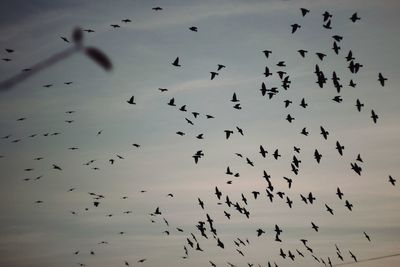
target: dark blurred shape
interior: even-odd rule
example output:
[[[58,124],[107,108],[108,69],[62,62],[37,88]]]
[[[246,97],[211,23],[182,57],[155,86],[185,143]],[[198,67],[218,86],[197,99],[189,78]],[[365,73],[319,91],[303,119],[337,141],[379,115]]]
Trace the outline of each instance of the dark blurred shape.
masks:
[[[72,34],[72,38],[75,44],[79,46],[82,45],[83,39],[83,32],[81,28],[78,27],[74,29]]]
[[[112,64],[110,60],[104,53],[97,49],[93,47],[87,47],[86,49],[85,47],[85,52],[89,58],[90,58],[107,71],[110,71],[112,68]]]
[[[1,82],[0,85],[0,91],[4,91],[10,89],[19,83],[25,80],[31,76],[44,69],[49,67],[54,64],[66,58],[76,52],[78,52],[84,49],[85,54],[108,72],[112,69],[112,64],[110,59],[102,52],[98,49],[93,47],[84,47],[83,42],[83,32],[81,28],[77,27],[73,31],[71,36],[75,46],[69,48],[46,59],[34,65],[25,71],[10,78]]]

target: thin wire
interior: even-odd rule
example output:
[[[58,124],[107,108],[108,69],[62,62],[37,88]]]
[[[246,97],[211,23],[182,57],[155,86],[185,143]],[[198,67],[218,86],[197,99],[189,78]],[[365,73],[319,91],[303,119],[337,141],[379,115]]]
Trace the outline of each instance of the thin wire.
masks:
[[[358,262],[353,262],[343,263],[332,265],[335,266],[340,266],[354,264],[364,262],[373,261],[382,259],[387,258],[400,256],[400,253],[396,253],[398,254],[395,254],[383,256],[368,259],[360,260],[356,261]]]

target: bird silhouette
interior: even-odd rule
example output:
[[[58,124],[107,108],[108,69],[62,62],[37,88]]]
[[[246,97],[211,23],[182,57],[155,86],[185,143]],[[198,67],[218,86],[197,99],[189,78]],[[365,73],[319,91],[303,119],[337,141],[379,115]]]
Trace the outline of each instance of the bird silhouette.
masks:
[[[298,29],[302,27],[298,24],[296,23],[291,25],[292,31],[291,32],[292,34],[296,32],[297,30]]]
[[[382,73],[379,73],[378,76],[378,80],[383,88],[384,84],[385,86],[385,80],[386,82],[387,78],[383,77]]]
[[[135,105],[136,103],[134,101],[134,96],[130,96],[132,97],[128,100],[127,99],[127,103],[132,104],[130,105]]]
[[[300,8],[301,12],[301,13],[303,17],[307,15],[306,14],[310,12],[311,11],[305,8]]]
[[[377,120],[379,117],[372,108],[371,113],[371,118],[372,118],[374,123],[376,124],[377,122]]]
[[[170,99],[170,101],[168,103],[168,105],[172,106],[176,106],[175,103],[175,99],[174,98]]]
[[[361,112],[362,107],[364,107],[364,104],[359,101],[361,100],[357,99],[356,102],[356,106],[358,111]]]
[[[211,76],[211,80],[212,80],[217,76],[220,74],[216,72],[210,72]]]
[[[359,17],[358,17],[357,13],[353,13],[353,14],[350,18],[350,20],[354,23],[358,20],[362,19]]]
[[[394,186],[395,186],[396,180],[397,179],[394,179],[390,174],[389,176],[389,182]]]
[[[305,58],[305,56],[308,51],[303,49],[299,50],[298,51],[303,58]]]
[[[181,67],[181,65],[179,63],[179,57],[178,57],[173,61],[172,65],[177,67]]]

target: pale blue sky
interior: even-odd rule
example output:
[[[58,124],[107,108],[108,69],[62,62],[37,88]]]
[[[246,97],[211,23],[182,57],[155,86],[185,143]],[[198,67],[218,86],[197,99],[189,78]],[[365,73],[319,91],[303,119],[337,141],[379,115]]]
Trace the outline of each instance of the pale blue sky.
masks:
[[[252,263],[266,266],[267,261],[276,262],[281,266],[319,266],[299,240],[306,237],[316,256],[338,263],[335,244],[341,249],[345,262],[350,262],[349,249],[360,259],[400,253],[400,185],[393,187],[388,181],[389,174],[399,181],[400,111],[398,33],[400,4],[396,1],[316,1],[311,0],[289,1],[102,1],[1,1],[0,6],[0,55],[13,61],[0,61],[0,80],[4,80],[37,62],[70,46],[59,38],[68,37],[75,26],[94,29],[95,33],[85,34],[85,44],[99,48],[112,58],[114,69],[108,74],[79,53],[1,94],[0,137],[11,135],[8,139],[0,139],[1,200],[0,243],[0,266],[76,266],[79,262],[91,266],[124,266],[125,259],[133,266],[209,266],[209,259],[219,266],[227,266],[227,261],[242,267]],[[287,91],[282,90],[271,100],[261,96],[259,89],[263,81],[269,87],[281,85],[277,74],[266,79],[262,74],[266,65],[274,72],[280,69],[275,63],[285,60],[292,84]],[[220,206],[214,194],[215,185],[234,201],[240,201],[242,192],[247,198],[250,220],[224,204]],[[206,213],[210,214],[226,249],[220,249],[210,234],[208,240],[201,237],[195,226],[198,222],[206,220]],[[266,183],[262,177],[263,169],[268,172],[277,191],[283,191],[294,201],[292,210],[277,195],[271,204],[265,194]],[[185,260],[183,247],[191,232],[195,233],[204,252],[189,250],[189,258]],[[350,48],[363,67],[356,76],[349,72],[345,58]],[[341,79],[343,102],[339,104],[330,100],[337,94],[330,78],[334,69]],[[299,176],[294,175],[290,168],[294,145],[301,147]],[[323,89],[317,87],[314,71],[315,64],[319,65],[329,80]],[[374,262],[359,263],[358,266],[400,266],[398,257]],[[362,177],[357,175],[349,168],[359,152],[364,160]],[[332,31],[322,28],[322,13],[326,10],[332,13]],[[343,35],[340,54],[336,56],[331,48],[334,34]],[[250,245],[239,248],[246,256],[239,255],[233,242],[238,237],[250,240]],[[317,197],[315,205],[304,205],[299,196],[311,192]],[[98,208],[94,208],[88,191],[105,195]],[[227,141],[223,131],[237,126],[245,131],[244,137],[236,132]],[[295,252],[295,262],[279,257],[279,248]],[[198,119],[176,109],[184,105],[201,114]],[[242,110],[235,110],[230,100],[234,91],[240,99]],[[283,228],[282,243],[275,242],[274,224]],[[212,82],[209,72],[216,70],[218,64],[227,65]],[[346,147],[341,158],[334,147],[337,139]],[[205,155],[195,166],[192,155],[202,149]],[[236,156],[239,152],[253,160],[255,168]],[[257,151],[262,144],[270,154],[264,160]],[[225,175],[227,165],[241,176],[237,178]],[[357,97],[366,105],[360,114],[355,107]],[[379,71],[388,79],[384,88],[377,80]],[[326,141],[319,133],[321,125],[331,133]],[[324,156],[318,165],[313,157],[315,148]],[[348,18],[356,11],[362,19],[353,24]],[[380,117],[375,125],[369,114],[373,108]],[[175,68],[170,63],[179,55],[182,68]],[[282,176],[291,177],[294,182],[290,191]],[[334,195],[339,185],[345,197],[341,201]],[[162,217],[148,216],[159,206],[162,211]],[[277,147],[282,157],[277,161],[270,156]],[[343,205],[346,199],[355,205],[352,213]],[[293,22],[302,26],[294,35],[290,33]],[[298,106],[303,96],[309,104],[307,110]],[[310,51],[303,60],[297,52],[298,48]],[[321,63],[315,55],[317,51],[328,55]],[[299,7],[309,8],[311,12],[302,18]],[[318,234],[311,229],[311,220],[320,226]],[[197,202],[198,196],[204,201],[206,209],[202,211]],[[304,126],[311,133],[307,138],[299,133]],[[325,211],[325,203],[334,209],[334,217]],[[266,235],[256,238],[257,228],[265,229]],[[166,105],[173,96],[177,104],[176,108]],[[294,103],[285,110],[283,102],[288,98]],[[273,51],[267,60],[261,51],[266,49]],[[290,125],[284,118],[290,113],[295,119]],[[262,193],[256,201],[250,193],[255,190]],[[354,89],[347,85],[351,78],[358,84]],[[133,94],[137,105],[125,103]],[[52,163],[61,166],[63,171],[52,170]],[[232,214],[231,221],[224,218],[224,210]],[[188,30],[190,26],[198,26],[197,34]],[[194,138],[200,133],[204,133],[204,141]],[[91,159],[97,159],[91,166],[83,165]],[[371,236],[371,243],[363,235],[364,230]],[[120,29],[112,29],[109,24],[120,24]],[[126,18],[133,20],[126,25],[120,21]],[[154,6],[162,6],[162,11],[152,11]],[[215,115],[215,119],[207,120],[205,114]],[[306,257],[299,257],[295,249],[302,251]],[[157,88],[168,88],[169,92],[161,93]],[[186,124],[185,118],[190,118],[195,125]],[[7,53],[4,48],[13,48],[15,53]],[[132,147],[133,142],[142,145],[139,149]],[[50,83],[55,85],[47,89],[41,86]],[[177,130],[185,132],[183,137],[176,135]],[[60,131],[58,136],[42,136]],[[163,216],[170,222],[169,228],[163,221]],[[183,233],[176,231],[176,226],[185,229]],[[68,150],[72,146],[80,147],[75,151]],[[98,245],[104,239],[109,245]],[[75,114],[65,114],[69,110],[75,110]],[[148,260],[143,263],[136,262],[143,258]],[[107,161],[115,158],[113,166]],[[133,214],[122,214],[131,209]]]

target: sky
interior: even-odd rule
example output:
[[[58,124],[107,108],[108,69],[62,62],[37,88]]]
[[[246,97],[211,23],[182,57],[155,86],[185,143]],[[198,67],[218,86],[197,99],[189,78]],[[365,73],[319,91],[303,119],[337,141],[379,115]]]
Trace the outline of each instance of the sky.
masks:
[[[348,0],[326,1],[321,0],[213,1],[174,0],[156,1],[54,0],[0,1],[0,57],[12,59],[0,61],[0,82],[51,56],[74,46],[59,37],[70,39],[73,28],[94,29],[93,33],[84,33],[84,45],[101,49],[113,62],[113,70],[106,73],[83,53],[78,52],[7,90],[0,91],[0,215],[0,266],[125,266],[125,260],[131,266],[211,266],[210,260],[218,266],[229,266],[228,262],[237,266],[268,266],[268,262],[283,266],[323,266],[322,259],[333,264],[351,263],[355,266],[400,266],[400,256],[354,264],[349,251],[360,261],[400,253],[400,190],[389,182],[389,175],[399,181],[400,108],[399,19],[399,1]],[[345,57],[351,49],[356,62],[363,65],[357,74],[350,73]],[[250,212],[249,218],[224,203],[226,196]],[[267,172],[274,187],[272,204],[268,199],[263,171]],[[315,67],[317,63],[328,80],[322,89],[316,82]],[[267,88],[278,87],[279,93],[270,99],[259,92],[263,81]],[[219,248],[207,221],[207,214],[211,217],[219,239],[224,243],[225,249]],[[284,70],[292,84],[284,91],[277,72]],[[334,34],[342,36],[338,56],[332,50]],[[324,11],[332,13],[330,30],[322,27]],[[337,92],[331,80],[333,70],[340,77],[341,93]],[[311,191],[316,198],[314,204],[305,204],[299,194],[307,196]],[[290,166],[294,155],[301,161],[297,176]],[[186,239],[194,241],[192,232],[203,251],[192,249]],[[207,240],[196,227],[199,221],[205,222]],[[295,254],[295,260],[280,257],[280,249]],[[282,229],[281,242],[275,241],[275,224]],[[334,149],[337,140],[344,146],[343,157]],[[349,166],[355,162],[363,168],[360,176]],[[218,63],[225,66],[212,81],[209,73],[217,71]],[[234,92],[242,109],[235,109],[231,101]],[[192,156],[200,149],[204,154],[196,164]],[[103,195],[97,208],[91,193]],[[320,164],[313,158],[316,149],[323,155]],[[349,18],[355,11],[361,19],[353,24]],[[330,132],[326,141],[320,133],[320,126]],[[383,87],[378,80],[378,72],[388,79]],[[264,159],[259,152],[260,144],[269,152]],[[294,22],[302,26],[292,35],[291,26]],[[355,106],[357,98],[364,104],[360,113]],[[308,251],[300,239],[307,239],[313,254]],[[214,195],[216,186],[222,193],[221,201]],[[371,117],[372,108],[379,117],[375,124]],[[171,64],[178,56],[182,67],[176,67]],[[227,166],[240,177],[225,174]],[[299,48],[309,51],[303,59],[298,52]],[[307,109],[299,106],[302,97],[308,103]],[[344,206],[346,200],[353,204],[352,212]],[[276,161],[272,155],[277,148],[281,157]],[[233,130],[233,134],[226,140],[224,130]],[[303,17],[299,8],[306,8],[311,11]],[[264,77],[266,65],[274,75]],[[311,221],[320,227],[318,233],[311,228]],[[327,56],[321,61],[314,53],[323,53]],[[336,194],[338,186],[344,195],[342,200]],[[331,100],[338,95],[344,100],[340,103]],[[286,202],[286,196],[294,202],[291,209]],[[250,241],[237,246],[238,238]],[[174,97],[176,107],[166,105]],[[334,216],[327,212],[325,204],[332,208]],[[266,233],[257,237],[257,229],[263,229]],[[267,59],[262,50],[273,51]],[[126,103],[133,95],[136,105]],[[288,114],[295,118],[290,124],[286,119]],[[299,134],[305,126],[309,136]],[[283,177],[292,178],[291,188]],[[204,202],[204,210],[199,206],[198,197]],[[351,79],[357,84],[354,88],[348,85]],[[157,206],[162,214],[153,216]],[[192,26],[197,26],[198,32],[189,31]],[[344,261],[338,258],[336,244]],[[293,146],[300,147],[300,154],[294,151]],[[151,9],[158,6],[163,7],[159,12]],[[261,193],[255,200],[253,190]],[[282,200],[276,192],[285,192]],[[224,211],[231,215],[230,220],[224,216]],[[286,109],[284,100],[292,102]],[[184,104],[188,112],[179,111]],[[363,162],[355,161],[359,153]],[[284,60],[286,67],[276,65]],[[243,128],[242,136],[235,127]],[[254,166],[245,163],[248,157]],[[199,112],[196,119],[191,112]]]

